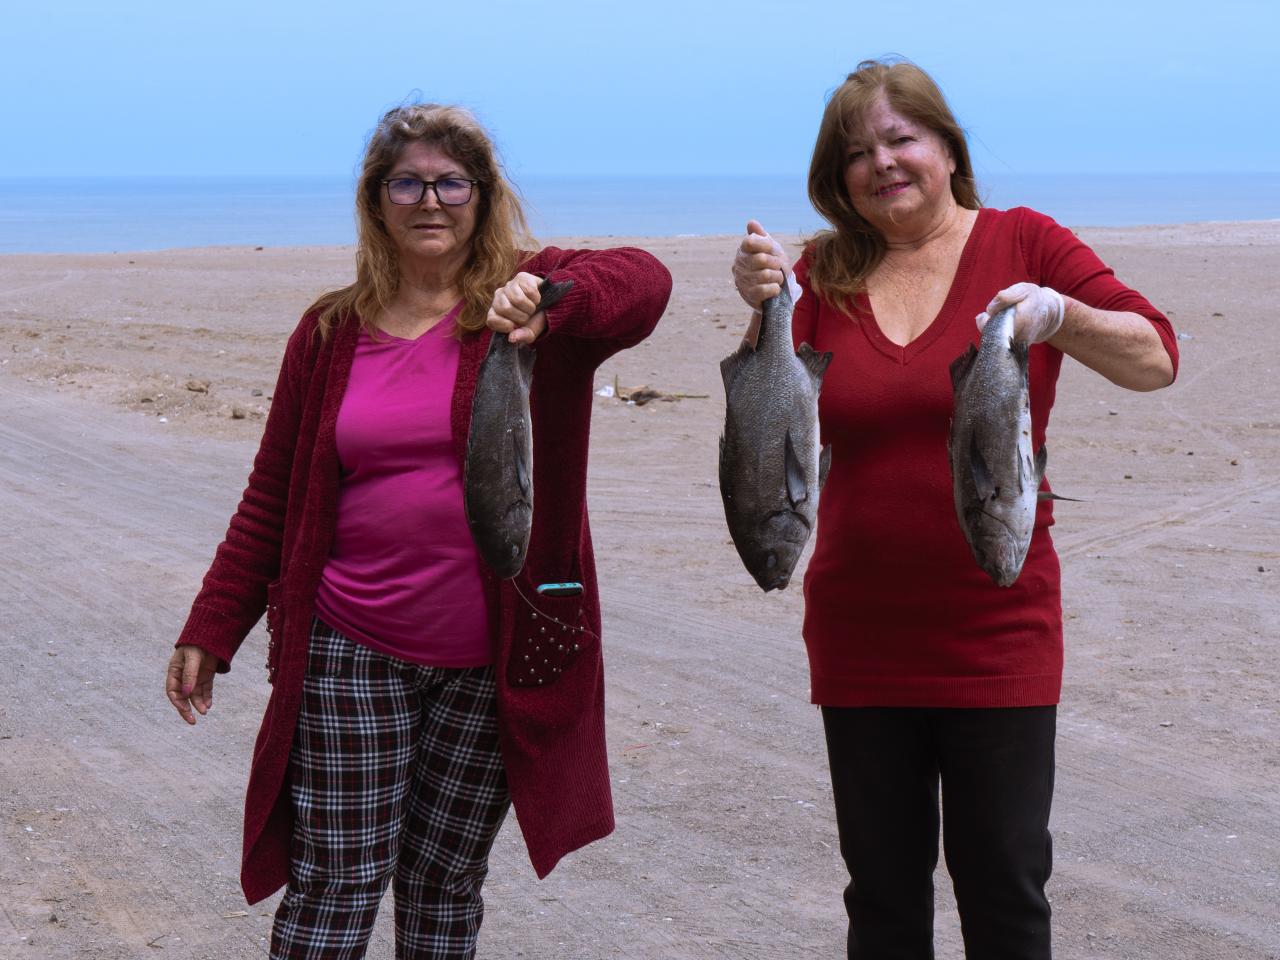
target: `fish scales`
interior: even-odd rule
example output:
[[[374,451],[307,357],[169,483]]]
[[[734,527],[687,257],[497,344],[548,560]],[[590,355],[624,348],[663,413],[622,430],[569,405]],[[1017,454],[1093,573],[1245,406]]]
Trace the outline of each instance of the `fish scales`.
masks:
[[[807,343],[794,350],[791,326],[794,302],[785,284],[779,295],[764,302],[756,347],[745,344],[720,363],[726,392],[726,421],[720,441],[719,476],[727,523],[733,542],[747,570],[765,592],[786,587],[816,522],[818,498],[829,467],[831,450],[820,448],[817,404],[823,375],[833,355],[816,353]]]
[[[529,544],[533,513],[533,443],[530,396],[536,351],[510,343],[506,335],[494,334],[477,376],[464,468],[464,511],[479,556],[502,579],[513,577],[522,569]],[[554,306],[573,286],[572,279],[555,283],[544,280],[540,286],[540,312]]]

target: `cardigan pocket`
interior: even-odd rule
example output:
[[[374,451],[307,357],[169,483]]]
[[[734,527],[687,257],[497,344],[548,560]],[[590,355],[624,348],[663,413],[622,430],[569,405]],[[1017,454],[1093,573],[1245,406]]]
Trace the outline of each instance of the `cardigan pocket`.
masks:
[[[283,611],[281,593],[281,580],[276,580],[267,586],[266,626],[268,637],[267,657],[265,665],[269,684],[274,684],[279,665],[284,636],[283,627]]]
[[[527,599],[522,598],[517,605],[514,639],[507,665],[506,676],[509,685],[521,687],[544,687],[556,683],[580,656],[598,641],[586,615],[585,596],[552,597],[535,595]]]

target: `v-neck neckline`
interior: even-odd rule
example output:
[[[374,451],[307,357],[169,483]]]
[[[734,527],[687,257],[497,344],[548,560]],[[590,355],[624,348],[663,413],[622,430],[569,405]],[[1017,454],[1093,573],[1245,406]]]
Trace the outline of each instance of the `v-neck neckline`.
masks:
[[[379,327],[375,338],[371,333],[370,339],[380,339],[405,345],[410,345],[422,343],[433,334],[440,335],[442,327],[447,323],[451,324],[455,322],[457,317],[465,303],[464,299],[460,300],[446,313],[428,328],[412,338],[399,336]]]
[[[988,219],[988,208],[980,208],[969,234],[965,241],[945,298],[938,312],[929,325],[905,345],[894,342],[882,330],[873,312],[869,297],[865,291],[858,293],[853,300],[858,320],[858,324],[871,344],[879,351],[904,366],[925,350],[942,335],[952,320],[954,312],[963,296],[973,273],[972,267],[981,233],[985,232]]]

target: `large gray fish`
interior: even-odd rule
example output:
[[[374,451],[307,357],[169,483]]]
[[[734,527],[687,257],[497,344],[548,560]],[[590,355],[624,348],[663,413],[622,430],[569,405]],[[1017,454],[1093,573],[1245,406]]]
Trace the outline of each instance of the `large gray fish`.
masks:
[[[747,570],[765,592],[786,587],[815,523],[820,490],[826,479],[830,463],[830,447],[819,449],[818,396],[832,353],[817,353],[807,343],[794,350],[791,325],[794,303],[786,283],[779,294],[764,302],[756,348],[746,343],[720,363],[726,394],[726,424],[720,440],[719,468],[720,486],[730,535]]]
[[[1033,533],[1039,488],[1044,473],[1047,456],[1044,446],[1033,456],[1028,376],[1028,344],[1013,340],[1015,308],[1009,307],[990,318],[982,331],[980,349],[972,345],[950,365],[955,404],[948,449],[955,505],[960,526],[978,564],[999,586],[1008,587],[1019,577]]]
[[[483,561],[503,579],[515,576],[523,566],[529,542],[533,511],[533,442],[529,400],[536,353],[531,349],[511,344],[506,335],[494,334],[477,376],[464,470],[464,510],[476,547]],[[539,310],[545,311],[555,305],[573,286],[572,279],[557,283],[544,280],[540,286]]]

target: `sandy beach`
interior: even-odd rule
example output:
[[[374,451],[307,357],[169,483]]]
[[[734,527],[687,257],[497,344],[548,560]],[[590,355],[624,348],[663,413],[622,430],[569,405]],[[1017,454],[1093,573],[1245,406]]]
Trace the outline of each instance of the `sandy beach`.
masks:
[[[262,958],[276,899],[247,908],[239,891],[240,814],[252,742],[267,694],[261,626],[216,684],[214,711],[194,729],[182,723],[162,695],[163,665],[247,477],[287,335],[314,296],[350,280],[351,248],[315,247],[0,257],[0,657],[0,959]],[[1078,231],[1121,276],[1169,314],[1183,340],[1179,382],[1158,394],[1127,393],[1068,360],[1049,431],[1050,479],[1081,502],[1058,505],[1054,536],[1063,566],[1067,665],[1059,725],[1052,895],[1057,957],[1280,959],[1280,324],[1280,221]],[[843,956],[842,872],[818,712],[809,704],[799,588],[764,596],[751,581],[728,540],[716,480],[716,440],[724,414],[718,360],[733,349],[747,318],[728,277],[735,238],[564,238],[559,246],[640,245],[664,260],[676,279],[672,302],[654,337],[600,368],[597,388],[646,386],[665,396],[640,405],[596,395],[589,496],[603,598],[609,741],[618,830],[537,882],[510,819],[494,849],[479,956],[536,960],[756,960]],[[938,871],[938,956],[960,956],[959,928],[944,867]],[[387,908],[369,957],[393,956]]]

